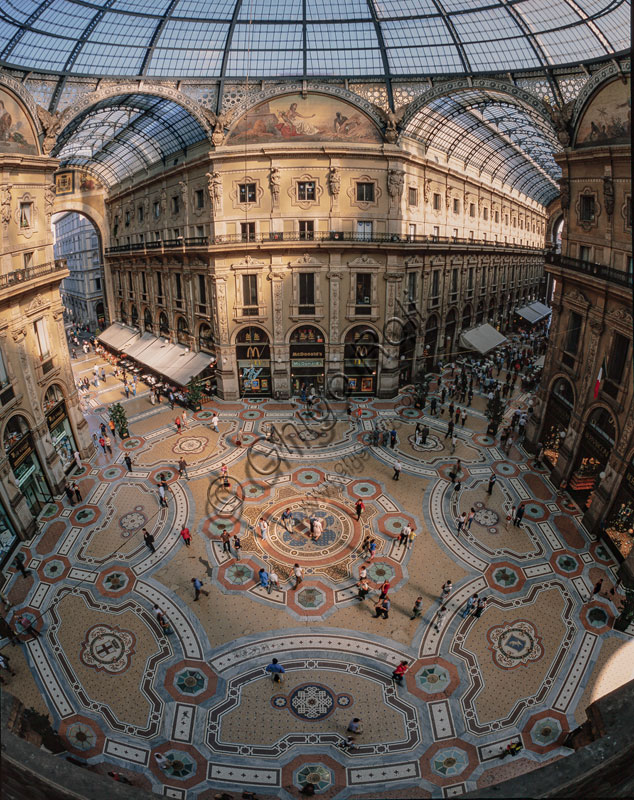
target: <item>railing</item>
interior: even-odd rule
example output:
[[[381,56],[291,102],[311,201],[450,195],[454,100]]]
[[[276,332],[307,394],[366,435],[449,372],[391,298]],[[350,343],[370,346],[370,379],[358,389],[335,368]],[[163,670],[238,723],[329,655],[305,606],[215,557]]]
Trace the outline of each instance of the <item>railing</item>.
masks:
[[[546,262],[574,272],[592,276],[630,289],[634,286],[633,274],[597,263],[588,262],[561,255],[560,253],[547,252],[546,257]]]
[[[229,234],[212,237],[196,237],[186,238],[182,237],[157,241],[114,246],[106,249],[107,254],[151,249],[180,247],[181,248],[229,244],[249,244],[265,242],[310,242],[339,241],[406,245],[411,244],[424,245],[453,244],[490,247],[496,249],[523,251],[528,250],[543,254],[543,248],[526,245],[510,244],[481,239],[475,239],[416,234],[377,233],[369,234],[351,232],[328,231],[316,232],[310,238],[298,232],[273,232],[248,235],[248,240],[244,234]]]
[[[57,260],[43,264],[30,267],[26,267],[0,276],[0,289],[4,289],[13,286],[18,285],[43,276],[67,270],[67,263],[65,259],[57,259]]]

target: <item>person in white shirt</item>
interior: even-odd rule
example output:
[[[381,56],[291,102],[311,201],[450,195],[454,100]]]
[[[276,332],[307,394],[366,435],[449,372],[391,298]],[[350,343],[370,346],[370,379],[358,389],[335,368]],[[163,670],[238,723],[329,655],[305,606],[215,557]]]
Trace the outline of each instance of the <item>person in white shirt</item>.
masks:
[[[294,565],[293,572],[295,580],[295,585],[292,589],[297,589],[299,585],[303,580],[304,574],[304,570],[299,564],[295,563]]]
[[[323,524],[321,518],[315,518],[313,526],[313,533],[312,537],[313,541],[317,542],[321,536],[323,532]]]

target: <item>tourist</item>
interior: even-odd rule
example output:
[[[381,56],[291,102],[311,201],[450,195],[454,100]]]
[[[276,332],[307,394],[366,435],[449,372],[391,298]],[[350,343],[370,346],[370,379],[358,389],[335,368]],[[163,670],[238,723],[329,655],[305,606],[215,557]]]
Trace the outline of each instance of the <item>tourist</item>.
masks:
[[[111,434],[116,441],[116,427],[114,422],[111,418],[108,423],[108,426],[110,430]]]
[[[275,570],[271,569],[269,573],[269,587],[268,591],[270,595],[272,588],[279,590],[279,577]]]
[[[512,520],[514,520],[516,508],[514,505],[510,508],[512,509],[507,513],[506,518],[506,529],[508,530],[510,524]]]
[[[171,765],[168,759],[163,755],[159,753],[155,753],[154,757],[159,767],[164,771],[170,769]]]
[[[478,599],[476,607],[473,616],[476,618],[480,618],[486,606],[487,602],[487,598],[482,597]]]
[[[151,553],[155,552],[154,542],[156,538],[149,532],[144,527],[143,531],[143,535],[144,541],[146,545],[149,549]]]
[[[375,607],[375,618],[380,618],[381,616],[386,620],[388,619],[390,606],[391,604],[389,598],[386,596],[381,598]]]
[[[76,505],[75,504],[75,496],[73,491],[70,485],[67,484],[64,490],[71,505],[72,506]]]
[[[397,441],[397,433],[395,429],[393,428],[390,432],[390,445],[391,449],[394,449]]]
[[[282,677],[285,673],[284,667],[279,663],[277,658],[273,658],[270,664],[265,668],[265,672],[271,674],[273,682],[282,683]]]
[[[166,488],[165,483],[161,482],[158,488],[159,498],[159,502],[161,507],[167,507],[168,505],[166,497]]]
[[[132,460],[129,454],[126,453],[123,460],[126,465],[128,471],[132,471]]]
[[[265,541],[267,537],[268,525],[267,521],[265,519],[261,519],[259,523],[260,538]]]
[[[174,421],[174,423],[178,433],[180,434],[181,432],[181,422],[180,417],[176,417]]]
[[[201,592],[207,596],[209,596],[209,592],[202,588],[203,584],[198,578],[192,578],[191,580],[192,584],[193,582],[195,595],[194,599],[196,602],[199,598]]]
[[[221,534],[222,548],[223,552],[227,552],[231,556],[231,547],[230,543],[231,539],[231,533],[226,529],[224,529]]]
[[[73,455],[77,468],[81,471],[82,467],[81,457],[78,451],[74,451]]]
[[[398,481],[402,469],[402,465],[401,462],[397,460],[394,464],[393,467],[394,472],[393,477],[392,479]]]
[[[470,530],[475,516],[476,512],[474,507],[471,507],[467,517],[467,530]]]
[[[414,604],[412,611],[412,615],[410,619],[413,620],[419,616],[421,616],[422,610],[423,596],[418,596]]]
[[[98,441],[99,441],[99,444],[102,448],[104,454],[106,454],[106,447],[105,440],[103,436],[101,436]]]
[[[451,442],[451,447],[450,452],[452,456],[455,452],[457,447],[458,441],[458,439],[455,433],[452,433]]]
[[[187,421],[188,417],[186,409],[183,409],[181,416],[181,421],[182,427],[185,431],[186,430],[188,426]]]
[[[37,638],[41,635],[38,630],[33,627],[33,624],[27,616],[23,614],[19,617],[17,621],[22,628],[24,633],[30,634]]]
[[[397,683],[402,684],[404,675],[408,668],[408,662],[403,659],[393,672],[392,675],[393,680]]]
[[[360,735],[362,732],[362,727],[360,718],[356,717],[349,722],[347,729],[347,732],[356,735]]]
[[[521,523],[525,512],[525,503],[520,503],[519,507],[518,507],[512,524],[516,527],[521,527]]]
[[[368,547],[369,551],[369,557],[371,562],[373,562],[375,558],[377,546],[375,539],[371,539]]]
[[[265,568],[260,568],[258,575],[259,581],[259,585],[263,588],[268,589],[269,585],[269,575]]]
[[[289,527],[289,523],[292,527],[292,514],[288,506],[281,515],[281,518],[285,528],[290,533]]]
[[[218,413],[214,412],[213,413],[211,420],[211,424],[213,428],[216,433],[219,433],[218,425],[219,421]]]
[[[463,530],[467,517],[467,513],[463,511],[456,520],[457,532],[458,537]]]
[[[10,665],[10,660],[8,655],[4,654],[0,654],[0,669],[4,671],[8,671],[12,677],[17,675],[13,670]]]
[[[178,462],[179,479],[184,474],[187,480],[189,480],[187,469],[188,464],[187,463],[183,456],[181,456]]]
[[[25,579],[29,573],[30,575],[30,570],[26,570],[24,564],[24,556],[22,553],[18,553],[14,559],[13,564],[14,568],[20,572]]]
[[[114,454],[113,453],[111,441],[110,437],[107,434],[104,438],[105,443],[105,447],[110,455]]]
[[[439,602],[443,603],[447,600],[453,589],[452,580],[447,580],[443,585],[441,590],[441,594],[439,598]]]
[[[497,480],[497,476],[494,474],[492,474],[489,479],[487,489],[487,494],[491,496],[493,488]]]
[[[185,543],[186,547],[190,547],[191,543],[191,535],[189,530],[187,527],[183,527],[180,532],[180,535]]]
[[[475,592],[467,601],[466,605],[461,615],[464,619],[468,616],[474,608],[478,600],[478,596]]]
[[[412,547],[414,540],[417,535],[410,527],[410,531],[408,539],[408,550]]]
[[[75,498],[78,503],[82,503],[82,497],[80,489],[76,481],[73,481],[70,487],[74,494]]]
[[[436,632],[439,632],[442,621],[448,610],[446,605],[442,605],[436,613],[436,616],[433,627]]]
[[[365,505],[361,499],[360,498],[356,500],[355,507],[358,522],[361,518],[361,514],[365,509]]]
[[[363,601],[371,590],[371,588],[367,580],[364,578],[356,584],[359,588],[357,598],[358,600]]]
[[[361,565],[359,569],[359,579],[364,581],[367,577],[367,569],[364,564],[361,564]]]
[[[242,547],[240,538],[238,534],[234,534],[233,547],[236,552],[236,560],[239,561],[241,560],[240,551]]]
[[[380,589],[380,595],[379,600],[381,600],[387,597],[390,587],[390,582],[386,579],[381,586]]]
[[[401,531],[399,535],[399,545],[403,546],[407,545],[409,541],[409,537],[412,530],[408,523],[406,524]]]
[[[303,580],[304,576],[304,569],[297,563],[295,563],[293,569],[293,575],[295,580],[295,584],[293,588],[295,591]]]
[[[323,534],[323,523],[321,519],[315,516],[313,526],[313,533],[312,537],[313,541],[317,542]]]

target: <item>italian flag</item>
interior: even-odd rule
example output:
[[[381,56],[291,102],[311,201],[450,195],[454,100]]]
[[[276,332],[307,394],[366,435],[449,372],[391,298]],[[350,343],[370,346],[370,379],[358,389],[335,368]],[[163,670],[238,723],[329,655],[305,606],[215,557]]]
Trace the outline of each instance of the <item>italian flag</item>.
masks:
[[[605,372],[605,362],[604,360],[599,370],[595,384],[594,391],[594,400],[598,397],[599,392],[601,383]]]

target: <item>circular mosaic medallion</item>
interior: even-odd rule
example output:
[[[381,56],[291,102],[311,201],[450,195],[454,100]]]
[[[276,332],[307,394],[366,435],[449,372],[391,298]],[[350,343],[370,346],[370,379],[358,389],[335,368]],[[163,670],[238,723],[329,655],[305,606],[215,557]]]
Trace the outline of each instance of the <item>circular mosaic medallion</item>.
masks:
[[[85,665],[93,668],[98,671],[105,671],[111,673],[118,673],[123,672],[128,668],[131,656],[135,653],[135,637],[130,631],[126,631],[110,625],[101,624],[92,627],[87,633],[85,638],[81,645],[80,658]]]
[[[442,451],[444,447],[439,438],[434,435],[428,435],[424,443],[420,439],[417,443],[416,435],[414,434],[408,437],[408,439],[413,449],[418,451],[427,452],[432,451],[437,452]]]
[[[119,519],[119,524],[123,532],[122,534],[123,538],[128,538],[132,533],[141,528],[146,524],[147,518],[143,512],[142,514],[142,507],[135,507],[135,510],[126,514]]]
[[[104,579],[103,583],[105,588],[111,591],[118,592],[125,588],[129,582],[129,578],[125,573],[115,571],[107,574]]]
[[[450,675],[446,669],[437,665],[423,668],[416,677],[418,685],[426,692],[431,694],[444,692],[450,681]]]
[[[475,512],[474,521],[484,527],[491,527],[497,524],[499,520],[499,516],[494,510],[486,508],[482,508]]]
[[[540,638],[532,624],[525,620],[519,620],[505,626],[492,628],[487,635],[496,663],[504,669],[511,669],[523,664],[539,660],[543,654],[543,649]]]
[[[177,441],[172,450],[176,455],[189,455],[202,453],[207,445],[209,440],[203,436],[181,436]]]
[[[453,747],[438,751],[432,759],[431,763],[432,771],[439,775],[446,777],[459,775],[468,766],[468,756],[466,752],[459,748]]]
[[[85,751],[92,749],[97,744],[97,738],[95,732],[89,727],[82,723],[73,723],[66,731],[65,736],[73,748],[78,750]]]
[[[167,774],[174,778],[187,779],[196,772],[197,767],[196,763],[189,754],[179,751],[172,751],[164,753],[169,763]]]
[[[322,764],[309,764],[302,767],[296,774],[296,783],[300,788],[308,784],[312,784],[318,792],[322,792],[330,786],[333,782],[333,777],[331,772],[327,767]]]
[[[254,573],[251,568],[244,564],[235,563],[226,568],[225,575],[226,579],[233,585],[242,585],[254,581]]]
[[[66,568],[66,564],[62,561],[58,559],[54,559],[46,563],[42,570],[45,576],[50,579],[57,578],[63,573]]]
[[[530,737],[534,744],[540,746],[544,746],[552,744],[557,741],[562,734],[563,730],[560,721],[552,717],[546,717],[537,721],[530,731]]]
[[[194,696],[199,694],[205,690],[207,685],[207,678],[200,672],[193,669],[186,669],[176,675],[175,680],[175,684],[179,691],[187,695]]]
[[[303,720],[317,721],[328,717],[336,707],[336,700],[334,695],[327,687],[317,684],[304,684],[293,690],[288,697],[288,708],[295,716]]]

